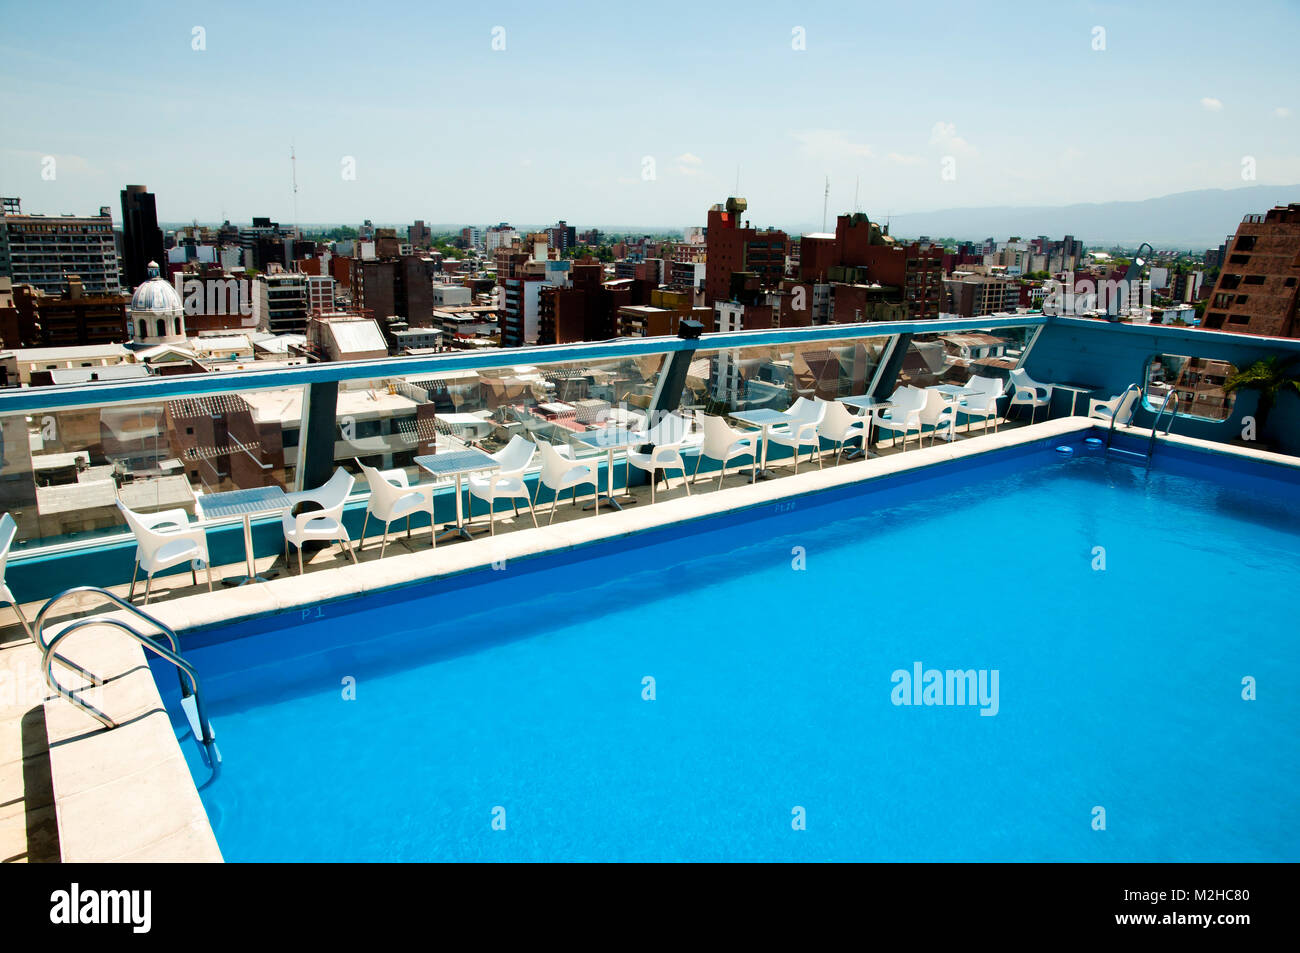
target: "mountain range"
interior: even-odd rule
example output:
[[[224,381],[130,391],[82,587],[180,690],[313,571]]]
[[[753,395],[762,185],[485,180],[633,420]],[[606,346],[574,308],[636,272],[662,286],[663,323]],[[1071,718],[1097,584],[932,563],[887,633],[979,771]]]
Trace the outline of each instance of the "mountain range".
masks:
[[[1158,250],[1176,248],[1200,251],[1217,246],[1234,233],[1244,215],[1264,212],[1275,205],[1300,201],[1300,185],[1259,185],[1233,189],[1210,189],[1182,192],[1140,201],[1122,201],[1051,206],[958,208],[919,213],[894,214],[890,220],[890,234],[900,238],[947,237],[976,240],[991,236],[1003,241],[1012,236],[1027,238],[1045,235],[1058,240],[1068,233],[1091,248],[1118,245],[1132,247],[1146,241]]]

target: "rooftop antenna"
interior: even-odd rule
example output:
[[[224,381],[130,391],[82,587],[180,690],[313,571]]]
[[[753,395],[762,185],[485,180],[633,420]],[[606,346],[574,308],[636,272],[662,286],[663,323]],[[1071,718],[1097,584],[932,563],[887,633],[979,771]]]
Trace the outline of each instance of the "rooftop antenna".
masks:
[[[825,182],[823,212],[822,232],[825,233],[827,225],[827,215],[829,195],[829,179],[827,175]]]
[[[855,188],[854,209],[855,213],[860,212],[859,190],[860,184],[860,175],[855,178]]]
[[[296,153],[294,144],[291,142],[291,166],[292,184],[294,235],[295,239],[300,238],[300,234],[298,224],[298,208],[297,199],[298,187],[296,181]]]

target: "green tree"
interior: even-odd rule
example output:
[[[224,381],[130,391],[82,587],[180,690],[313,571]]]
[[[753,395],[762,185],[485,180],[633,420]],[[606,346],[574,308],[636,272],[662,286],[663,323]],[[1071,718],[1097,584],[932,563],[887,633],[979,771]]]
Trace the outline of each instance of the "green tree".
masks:
[[[1258,401],[1255,415],[1258,431],[1262,434],[1269,416],[1279,396],[1286,391],[1300,395],[1300,379],[1295,370],[1298,356],[1281,357],[1274,355],[1255,362],[1229,376],[1224,385],[1225,396],[1243,390],[1252,390],[1258,392]]]

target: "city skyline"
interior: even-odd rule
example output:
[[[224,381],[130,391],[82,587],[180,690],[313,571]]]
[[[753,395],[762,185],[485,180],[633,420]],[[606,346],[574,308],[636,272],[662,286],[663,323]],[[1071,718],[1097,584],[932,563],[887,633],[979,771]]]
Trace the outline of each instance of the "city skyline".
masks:
[[[668,229],[701,222],[708,207],[730,194],[750,195],[753,224],[799,228],[859,207],[876,218],[941,209],[1141,200],[1188,190],[1300,181],[1300,106],[1286,44],[1300,26],[1300,13],[1279,3],[1245,9],[1221,23],[1209,4],[1182,5],[1178,13],[1082,3],[1031,18],[992,18],[941,2],[918,22],[915,7],[834,5],[817,9],[702,10],[638,22],[635,33],[601,18],[599,5],[577,4],[549,17],[527,7],[479,12],[398,6],[382,21],[335,24],[346,8],[327,5],[312,19],[246,6],[207,10],[113,10],[68,3],[64,19],[7,8],[8,40],[0,44],[1,100],[12,118],[0,156],[0,193],[21,196],[26,212],[90,214],[137,181],[157,194],[160,221],[245,221],[262,214],[284,223],[556,221]],[[990,50],[1006,50],[1006,72],[988,69]],[[291,186],[290,148],[297,155],[297,208]],[[1249,74],[1222,68],[1249,59]]]

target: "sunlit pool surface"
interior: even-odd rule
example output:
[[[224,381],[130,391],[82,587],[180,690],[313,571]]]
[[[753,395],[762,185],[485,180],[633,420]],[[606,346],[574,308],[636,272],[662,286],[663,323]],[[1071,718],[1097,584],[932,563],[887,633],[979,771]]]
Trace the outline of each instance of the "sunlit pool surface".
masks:
[[[674,530],[489,570],[444,584],[333,604],[190,639],[186,654],[198,667],[224,759],[222,775],[201,794],[227,860],[1300,860],[1300,655],[1295,630],[1300,524],[1294,483],[1272,471],[1168,452],[1151,473],[1085,452],[1069,459],[1042,445],[905,476],[876,491],[837,491]],[[998,671],[997,715],[974,705],[896,705],[895,672],[925,669]],[[210,777],[177,713],[178,733],[198,784]],[[175,674],[157,678],[174,712]],[[1243,700],[1243,679],[1254,679],[1256,700]]]

